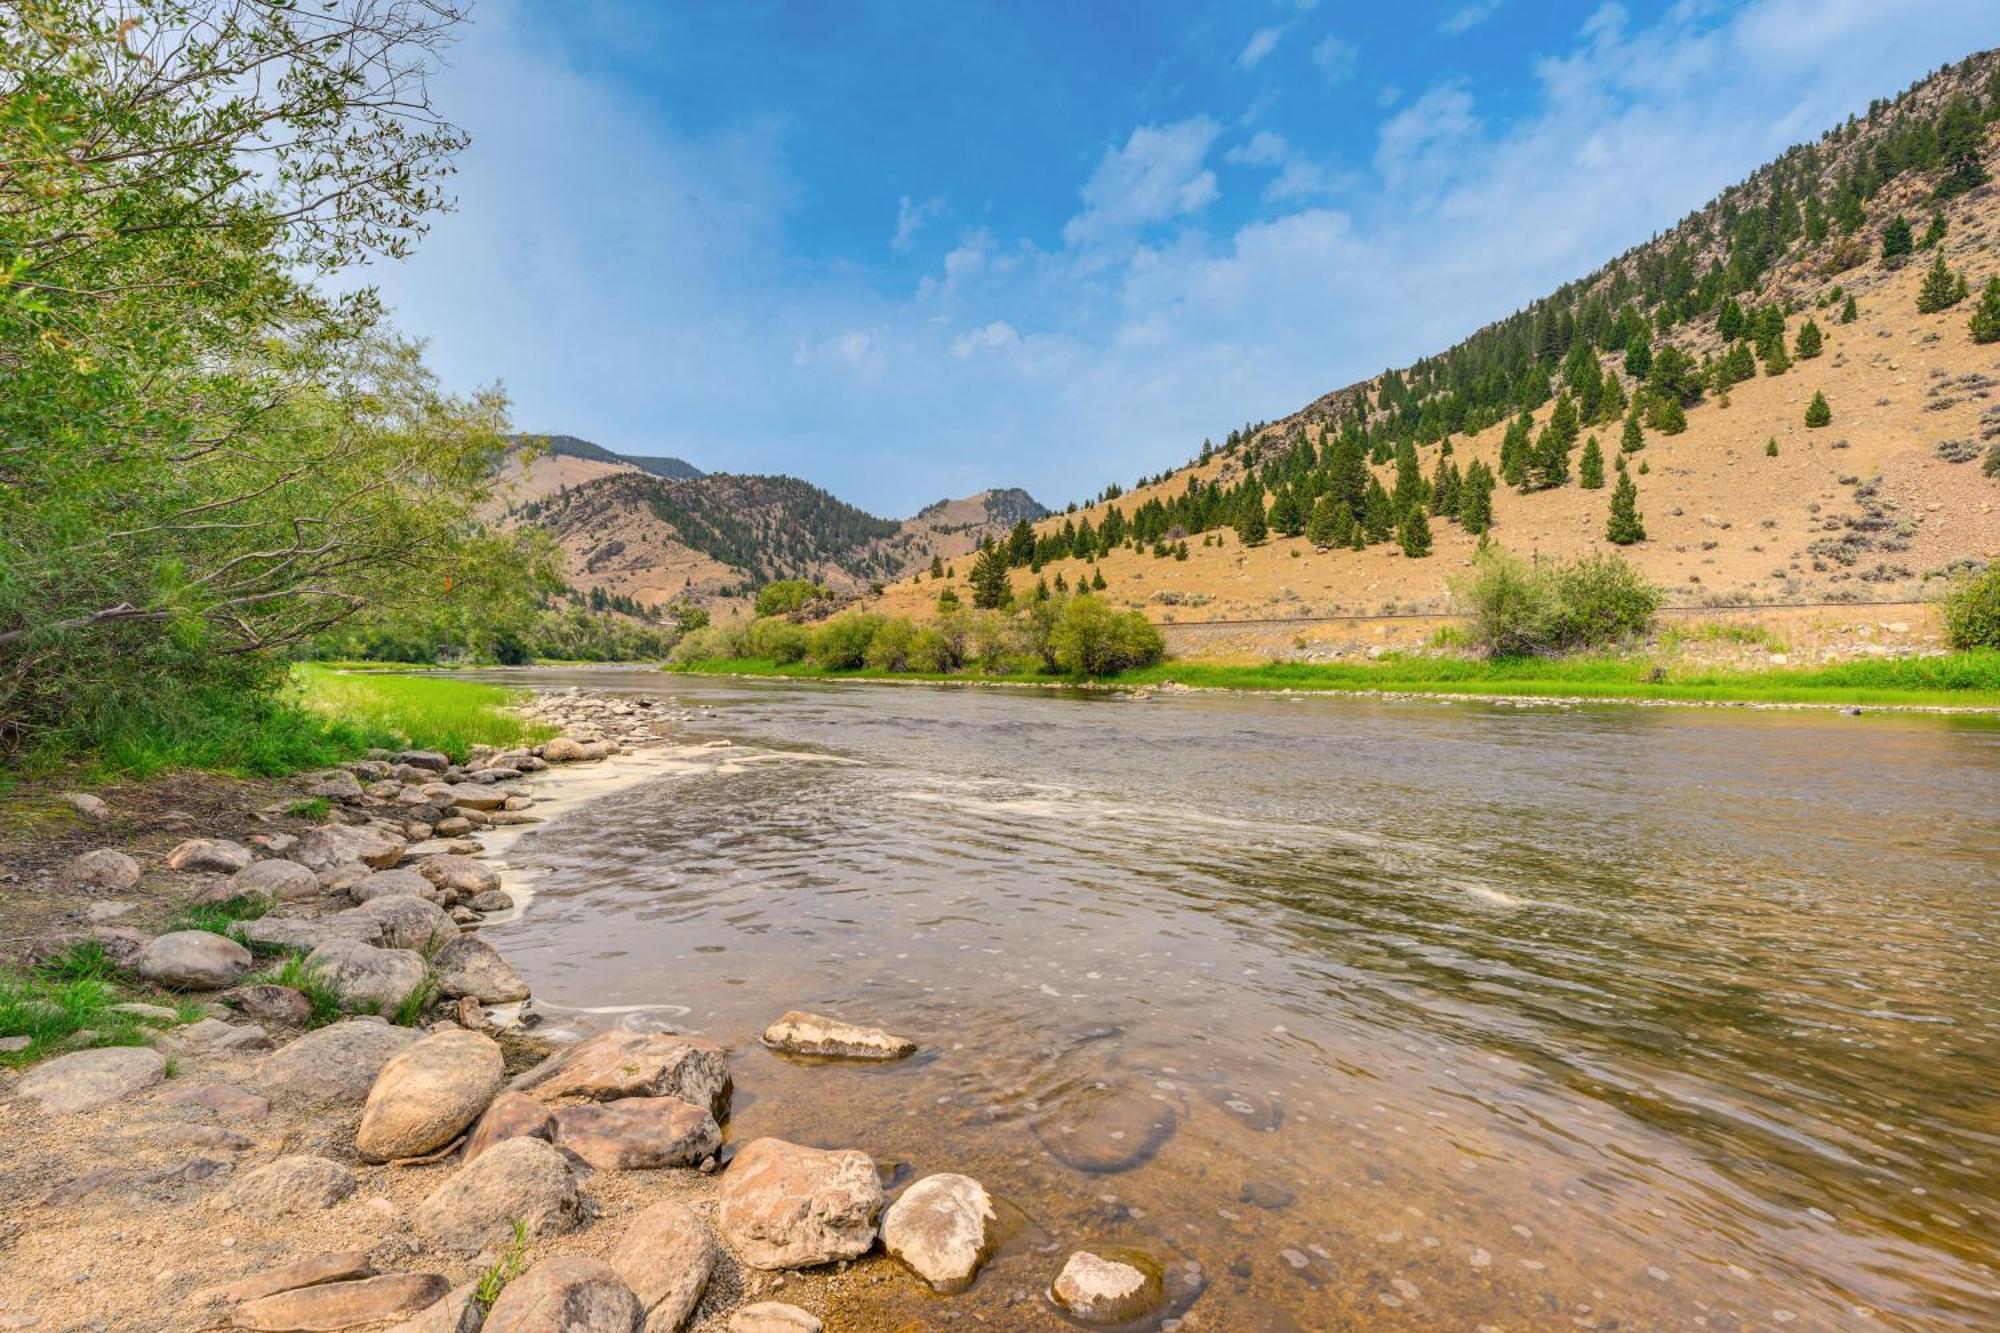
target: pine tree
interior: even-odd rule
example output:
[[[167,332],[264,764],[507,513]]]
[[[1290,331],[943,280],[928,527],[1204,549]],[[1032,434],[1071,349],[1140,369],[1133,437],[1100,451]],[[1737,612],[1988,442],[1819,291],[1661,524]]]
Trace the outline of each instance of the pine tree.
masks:
[[[1268,535],[1266,516],[1261,495],[1247,496],[1235,526],[1241,544],[1246,547],[1255,547],[1264,543]]]
[[[1941,251],[1927,271],[1917,299],[1917,308],[1920,313],[1937,313],[1957,303],[1960,298],[1959,283],[1947,266],[1945,257]]]
[[[1650,471],[1650,466],[1648,461],[1641,459],[1638,469],[1638,475],[1647,475]]]
[[[1297,537],[1304,529],[1304,517],[1299,504],[1289,486],[1280,484],[1275,493],[1268,517],[1269,526],[1285,537]]]
[[[1911,225],[1906,218],[1899,214],[1891,219],[1884,229],[1881,250],[1882,258],[1886,260],[1910,254],[1914,245]]]
[[[1628,545],[1644,540],[1646,535],[1641,516],[1637,509],[1637,489],[1629,474],[1620,475],[1613,492],[1606,532],[1607,540],[1619,545]]]
[[[1808,318],[1799,331],[1796,342],[1796,355],[1799,360],[1813,359],[1819,356],[1823,349],[1823,334],[1814,320]]]
[[[1988,279],[1980,299],[1971,316],[1970,329],[1974,343],[1986,344],[2000,341],[2000,275]]]
[[[1334,505],[1330,495],[1322,494],[1314,504],[1312,512],[1306,526],[1306,538],[1317,550],[1324,551],[1334,545]]]
[[[941,555],[934,554],[930,567],[930,575],[934,582],[945,577],[945,570]]]
[[[1822,391],[1816,391],[1805,412],[1804,422],[1807,427],[1814,428],[1826,426],[1831,420],[1830,406]]]
[[[1621,437],[1621,453],[1637,452],[1645,447],[1643,432],[1641,428],[1637,402],[1626,418]]]
[[[1500,477],[1511,485],[1522,485],[1532,450],[1531,436],[1532,419],[1525,411],[1511,423],[1503,438],[1500,453]]]
[[[1054,590],[1058,593],[1066,593],[1069,589],[1067,581],[1061,571],[1057,571],[1054,580]]]
[[[1687,420],[1685,410],[1677,398],[1668,395],[1660,404],[1654,426],[1664,435],[1676,435],[1685,431],[1687,427]]]
[[[1846,324],[1855,322],[1858,312],[1856,301],[1854,296],[1850,294],[1845,298],[1839,319],[1839,323]]]
[[[1626,472],[1627,468],[1625,456],[1622,452],[1613,456],[1613,461],[1614,469],[1617,473],[1622,474]]]
[[[1371,476],[1366,493],[1360,521],[1365,541],[1372,543],[1388,540],[1395,528],[1396,516],[1393,501],[1378,478]]]
[[[1103,591],[1108,586],[1102,574],[1101,569],[1093,568],[1090,586],[1095,591]]]
[[[1013,600],[1008,578],[1009,563],[1005,549],[997,546],[989,536],[983,544],[974,563],[970,576],[974,605],[977,609],[996,609]]]
[[[1398,514],[1411,507],[1421,507],[1429,496],[1420,472],[1414,444],[1407,439],[1398,444],[1396,455],[1396,476],[1392,498]]]
[[[1791,368],[1791,362],[1785,351],[1783,338],[1770,344],[1766,352],[1764,367],[1766,376],[1775,376],[1783,374]]]
[[[1414,504],[1408,507],[1404,513],[1398,528],[1398,538],[1403,554],[1410,558],[1421,558],[1429,556],[1432,550],[1432,534],[1425,509],[1422,505]]]
[[[1645,381],[1650,371],[1652,360],[1650,341],[1644,331],[1635,331],[1625,350],[1624,365],[1626,372],[1641,382]]]
[[[1918,244],[1918,248],[1928,250],[1935,246],[1944,238],[1947,228],[1946,218],[1942,210],[1935,210],[1932,215],[1926,230]]]
[[[1604,377],[1604,388],[1597,420],[1601,422],[1607,422],[1618,419],[1626,410],[1628,405],[1627,395],[1619,375],[1607,372]]]
[[[1352,508],[1344,499],[1334,505],[1331,545],[1336,548],[1359,547],[1359,528]]]
[[[1536,445],[1534,462],[1521,487],[1523,491],[1562,487],[1569,479],[1569,453],[1567,444],[1553,422],[1545,427]]]
[[[1751,345],[1747,342],[1736,342],[1727,352],[1720,363],[1723,370],[1723,387],[1755,378],[1756,367]]]
[[[1459,496],[1458,521],[1467,532],[1474,535],[1484,534],[1492,525],[1492,506],[1491,499],[1495,484],[1494,473],[1481,461],[1475,460],[1468,468]]]
[[[1051,594],[1049,584],[1046,578],[1038,578],[1031,595],[1031,601],[1035,603],[1043,603],[1050,600]]]
[[[1457,508],[1459,490],[1462,484],[1461,476],[1456,464],[1449,459],[1441,457],[1430,487],[1429,510],[1434,515],[1454,515]]]
[[[1774,436],[1767,439],[1767,444],[1765,448],[1765,454],[1769,457],[1777,457],[1779,454],[1779,447]]]
[[[1587,440],[1579,463],[1579,485],[1586,489],[1601,489],[1605,483],[1603,455],[1597,436],[1592,434]]]
[[[1025,565],[1033,558],[1035,547],[1035,538],[1032,528],[1026,520],[1022,518],[1012,527],[1007,544],[1007,551],[1010,564],[1014,566]]]
[[[1734,340],[1742,335],[1744,319],[1741,308],[1734,298],[1730,297],[1725,299],[1717,315],[1716,328],[1718,335],[1726,341]]]

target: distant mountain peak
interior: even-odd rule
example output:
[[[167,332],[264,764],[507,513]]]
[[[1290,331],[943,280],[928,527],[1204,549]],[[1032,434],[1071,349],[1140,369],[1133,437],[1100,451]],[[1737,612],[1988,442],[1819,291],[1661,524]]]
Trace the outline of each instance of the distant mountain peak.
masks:
[[[678,457],[621,454],[590,441],[569,435],[523,433],[509,437],[518,444],[530,444],[545,448],[552,455],[575,457],[608,464],[628,464],[650,474],[671,480],[693,480],[707,475],[700,469]]]

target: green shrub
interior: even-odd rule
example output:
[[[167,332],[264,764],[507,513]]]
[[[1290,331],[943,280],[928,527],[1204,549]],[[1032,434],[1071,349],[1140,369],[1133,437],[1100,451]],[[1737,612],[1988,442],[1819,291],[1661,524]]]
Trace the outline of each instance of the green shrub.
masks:
[[[790,621],[776,618],[761,618],[752,622],[745,634],[746,651],[750,657],[769,660],[780,665],[792,664],[804,660],[810,648],[810,633],[802,627]]]
[[[913,655],[919,635],[918,627],[906,618],[897,617],[882,620],[868,641],[864,656],[865,665],[875,671],[899,672],[913,669]]]
[[[2000,648],[2000,562],[1993,562],[1979,573],[1964,575],[1953,581],[1943,600],[1942,608],[1948,642],[1954,649]]]
[[[746,633],[739,627],[734,625],[712,625],[689,632],[679,640],[670,654],[670,661],[677,664],[739,658],[747,653]]]
[[[755,614],[760,617],[789,614],[799,611],[812,602],[826,598],[829,594],[828,589],[809,580],[796,579],[775,581],[759,589],[755,601]]]
[[[870,613],[850,613],[825,622],[811,636],[809,655],[815,664],[830,670],[852,670],[864,665],[868,648],[875,634],[884,622],[884,617]]]
[[[1067,673],[1097,676],[1158,663],[1166,654],[1161,633],[1137,611],[1115,612],[1097,597],[1081,596],[1069,600],[1056,615],[1049,638],[1055,667]]]
[[[1467,631],[1472,644],[1491,657],[1549,655],[1612,644],[1642,634],[1653,624],[1662,596],[1629,562],[1612,555],[1590,555],[1573,562],[1532,565],[1495,547],[1477,556],[1474,574],[1452,583],[1453,599],[1468,618]]]

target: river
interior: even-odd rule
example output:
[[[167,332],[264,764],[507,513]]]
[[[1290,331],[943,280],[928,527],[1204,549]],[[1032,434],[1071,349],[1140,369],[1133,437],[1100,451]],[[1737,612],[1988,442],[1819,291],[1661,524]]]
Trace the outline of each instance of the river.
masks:
[[[636,672],[538,671],[508,680],[666,695],[699,712],[665,770],[552,819],[507,852],[537,896],[491,938],[525,971],[552,1026],[659,1025],[705,1034],[737,1050],[733,1141],[766,1134],[869,1151],[900,1182],[940,1169],[967,1171],[1005,1199],[1017,1234],[969,1293],[943,1303],[893,1268],[866,1298],[884,1328],[975,1314],[992,1328],[1058,1328],[1040,1293],[1070,1247],[1113,1244],[1201,1270],[1189,1328],[1992,1329],[2000,1314],[2000,727],[1936,717],[1202,695],[1135,699],[1034,691],[710,681]],[[887,1068],[796,1064],[756,1045],[761,1027],[793,1006],[880,1024],[924,1043],[919,1057]]]

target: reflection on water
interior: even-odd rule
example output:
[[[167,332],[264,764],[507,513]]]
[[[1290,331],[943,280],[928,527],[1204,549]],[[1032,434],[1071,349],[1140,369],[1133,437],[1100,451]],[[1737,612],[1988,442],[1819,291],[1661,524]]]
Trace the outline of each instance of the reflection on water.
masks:
[[[534,908],[497,937],[558,1020],[670,1023],[738,1046],[735,1139],[770,1133],[980,1177],[1031,1221],[972,1291],[944,1305],[892,1273],[866,1303],[923,1327],[949,1308],[1013,1329],[1057,1325],[1037,1294],[1069,1245],[1124,1245],[1199,1265],[1207,1287],[1189,1310],[1200,1328],[1974,1328],[2000,1325],[2000,984],[2000,729],[1939,719],[1627,709],[1565,711],[1271,698],[1086,699],[978,690],[738,685],[591,673],[589,684],[664,692],[715,708],[694,739],[731,738],[674,774],[606,798],[523,840],[511,860],[539,875]],[[755,1032],[790,1006],[878,1022],[924,1041],[925,1054],[894,1068],[794,1067],[754,1046]]]

